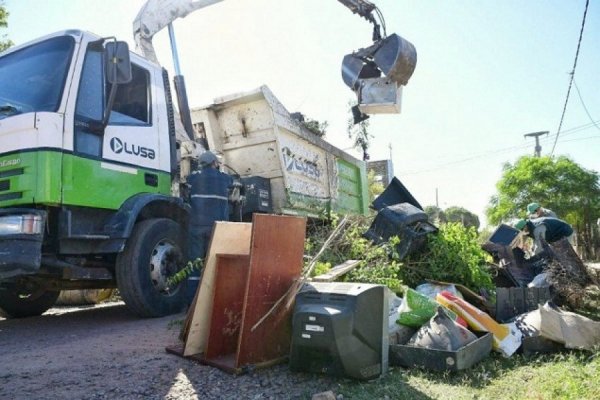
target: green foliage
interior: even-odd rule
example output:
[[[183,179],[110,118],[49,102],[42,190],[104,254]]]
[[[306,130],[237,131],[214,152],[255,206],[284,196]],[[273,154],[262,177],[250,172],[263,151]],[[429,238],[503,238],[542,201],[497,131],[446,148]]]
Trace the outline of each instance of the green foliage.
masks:
[[[572,224],[583,218],[584,210],[591,212],[597,216],[600,215],[600,196],[599,177],[597,172],[586,170],[568,158],[563,156],[555,158],[551,157],[539,157],[523,156],[513,165],[509,163],[505,164],[502,179],[496,184],[498,192],[491,201],[486,211],[489,221],[496,224],[511,218],[525,218],[527,213],[526,208],[528,203],[535,201],[556,212],[561,219],[565,219]]]
[[[8,26],[8,22],[7,22],[9,14],[3,2],[0,0],[0,28],[5,28]],[[6,34],[0,34],[0,53],[13,45],[12,41],[6,39]]]
[[[495,224],[514,218],[525,218],[527,213],[526,208],[528,203],[535,201],[557,213],[558,217],[573,225],[579,234],[579,242],[587,251],[592,245],[593,231],[596,222],[600,215],[600,195],[599,176],[597,172],[585,169],[565,156],[555,157],[537,157],[525,156],[518,159],[514,165],[509,163],[505,164],[502,178],[497,184],[497,193],[490,201],[486,213],[490,223]]]
[[[188,262],[185,267],[167,279],[167,286],[175,286],[187,279],[195,270],[201,271],[204,265],[203,259],[199,258]]]
[[[351,108],[357,104],[351,100],[348,104],[350,113],[350,115],[347,121],[347,129],[348,137],[354,141],[353,146],[363,152],[363,161],[369,160],[368,150],[370,146],[372,137],[374,136],[369,133],[369,127],[370,123],[368,119],[360,122],[358,124],[354,124],[354,121],[351,110]]]
[[[328,127],[328,123],[327,121],[321,122],[306,117],[302,123],[304,126],[306,128],[311,132],[316,135],[322,138],[326,135],[326,131]]]
[[[376,180],[375,170],[370,170],[367,175],[368,182],[369,202],[371,202],[385,190],[384,186],[381,182]]]
[[[431,205],[430,206],[426,206],[424,210],[425,212],[428,216],[430,221],[435,224],[437,225],[448,222],[446,216],[444,212],[440,207]]]
[[[462,207],[454,206],[447,208],[444,212],[448,223],[449,222],[453,222],[460,223],[466,227],[472,227],[479,230],[480,222],[478,216],[475,214]]]
[[[311,274],[311,276],[316,276],[324,274],[330,271],[332,267],[332,266],[330,262],[317,262]]]
[[[383,284],[397,292],[401,292],[402,284],[414,287],[427,279],[439,280],[460,283],[476,291],[482,288],[493,289],[492,278],[485,265],[490,256],[480,248],[477,232],[474,228],[466,228],[460,224],[443,224],[438,235],[429,235],[424,252],[401,261],[395,249],[401,239],[393,237],[386,243],[377,246],[361,236],[369,229],[371,219],[360,216],[352,216],[344,231],[326,250],[317,265],[318,272],[314,271],[312,276],[327,272],[330,267],[351,259],[361,260],[361,264],[343,278],[347,281]],[[309,230],[309,238],[306,243],[308,259],[318,251],[334,227],[323,223],[313,223]]]
[[[438,235],[428,235],[427,250],[407,261],[405,266],[401,271],[401,279],[408,285],[414,287],[426,279],[431,279],[463,284],[475,291],[484,288],[492,290],[494,286],[491,275],[486,266],[486,262],[491,261],[489,255],[480,248],[477,231],[473,228],[467,228],[457,223],[441,224]]]
[[[401,263],[396,260],[390,258],[394,241],[377,247],[361,235],[368,230],[371,220],[363,216],[348,216],[349,221],[344,230],[331,244],[324,253],[315,269],[319,269],[324,272],[313,271],[313,276],[325,272],[332,267],[351,259],[361,260],[361,264],[344,277],[347,281],[383,284],[394,290],[399,291],[402,283],[398,276]],[[312,256],[318,252],[329,235],[338,223],[335,215],[331,224],[313,221],[309,228],[309,237],[305,243],[305,249],[308,256],[307,264]]]
[[[436,206],[430,205],[431,206],[426,206],[424,211],[432,222],[438,225],[445,223],[452,222],[460,223],[466,227],[473,227],[478,230],[481,224],[477,215],[462,207],[455,206],[449,207],[444,210]]]

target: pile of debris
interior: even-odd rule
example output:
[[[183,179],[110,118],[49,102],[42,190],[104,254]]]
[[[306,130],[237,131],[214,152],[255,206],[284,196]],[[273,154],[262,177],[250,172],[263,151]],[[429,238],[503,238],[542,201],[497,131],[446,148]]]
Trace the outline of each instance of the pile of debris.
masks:
[[[555,351],[565,348],[590,350],[600,345],[600,323],[573,312],[558,308],[557,304],[574,310],[596,307],[600,298],[596,277],[588,273],[582,261],[567,243],[560,242],[550,245],[545,258],[527,258],[519,248],[512,246],[519,237],[517,230],[502,224],[483,247],[495,258],[497,268],[495,297],[476,293],[459,282],[426,281],[414,288],[406,288],[401,297],[382,284],[339,282],[343,276],[360,264],[359,260],[348,260],[322,275],[310,277],[318,259],[344,227],[346,218],[341,221],[303,272],[304,237],[307,224],[305,218],[255,214],[252,223],[216,222],[199,288],[186,320],[182,346],[168,348],[170,352],[235,373],[241,373],[288,359],[291,371],[316,372],[365,380],[373,379],[385,373],[391,365],[453,371],[469,368],[495,351],[508,358],[520,350],[526,354]],[[386,243],[393,237],[398,256],[405,257],[423,250],[427,236],[438,232],[416,200],[395,177],[392,183],[372,206],[379,212],[363,236],[376,244]]]

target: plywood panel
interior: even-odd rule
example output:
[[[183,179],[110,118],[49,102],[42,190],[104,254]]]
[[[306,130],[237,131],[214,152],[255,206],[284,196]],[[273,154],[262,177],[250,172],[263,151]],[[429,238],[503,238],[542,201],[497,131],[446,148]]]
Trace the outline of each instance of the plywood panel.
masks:
[[[232,365],[223,365],[224,368],[228,367],[233,369],[235,360],[241,323],[242,315],[249,264],[249,256],[243,255],[225,255],[217,254],[215,287],[212,313],[210,323],[210,330],[206,350],[204,354],[206,362],[228,356]]]
[[[229,254],[248,255],[250,251],[252,225],[248,223],[220,222],[216,222],[213,231],[210,244],[208,250],[204,269],[196,298],[196,302],[193,308],[189,308],[193,313],[184,349],[184,356],[189,356],[205,352],[209,331],[209,321],[213,304],[215,278],[216,254]]]
[[[253,220],[253,227],[249,274],[246,290],[246,296],[236,364],[239,368],[248,364],[261,364],[287,356],[289,352],[291,333],[291,311],[281,307],[252,332],[252,327],[265,315],[279,298],[283,296],[296,279],[300,277],[302,271],[306,222],[305,218],[255,214]]]

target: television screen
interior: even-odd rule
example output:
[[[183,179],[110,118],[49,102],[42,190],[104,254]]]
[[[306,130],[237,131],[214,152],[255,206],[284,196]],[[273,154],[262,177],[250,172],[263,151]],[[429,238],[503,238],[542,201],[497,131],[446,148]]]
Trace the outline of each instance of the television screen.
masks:
[[[376,378],[388,370],[388,334],[388,288],[382,285],[333,282],[335,283],[307,283],[297,295],[293,317],[292,338],[290,357],[290,369],[294,371],[316,372],[365,380]]]

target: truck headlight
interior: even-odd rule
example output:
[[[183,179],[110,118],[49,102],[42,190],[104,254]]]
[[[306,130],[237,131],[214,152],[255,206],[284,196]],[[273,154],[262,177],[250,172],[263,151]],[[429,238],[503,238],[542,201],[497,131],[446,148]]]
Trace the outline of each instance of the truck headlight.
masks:
[[[0,235],[27,234],[41,234],[43,228],[42,217],[38,215],[29,214],[27,215],[9,215],[0,217]]]

